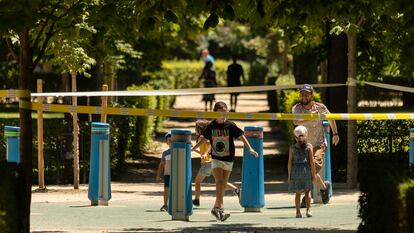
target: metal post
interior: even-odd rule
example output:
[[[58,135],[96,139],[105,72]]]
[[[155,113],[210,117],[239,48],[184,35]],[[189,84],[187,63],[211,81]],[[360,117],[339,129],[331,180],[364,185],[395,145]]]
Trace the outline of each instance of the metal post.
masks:
[[[414,128],[411,128],[410,131],[410,145],[409,162],[410,168],[414,168]]]
[[[244,134],[251,145],[255,151],[260,155],[256,158],[250,154],[249,150],[245,145],[244,150],[242,169],[242,185],[240,202],[241,206],[245,208],[245,212],[260,212],[260,208],[264,207],[264,174],[263,151],[263,128],[255,126],[247,126],[243,129],[246,130]]]
[[[109,124],[105,123],[96,122],[92,122],[91,137],[91,144],[90,167],[89,182],[88,197],[91,201],[91,205],[108,205],[108,202],[111,198],[111,190],[110,165],[109,128]]]
[[[192,176],[191,155],[191,130],[182,130],[176,129],[171,131],[172,139],[171,161],[170,184],[168,211],[172,218],[172,220],[181,220],[188,221],[189,217],[192,213],[192,185],[191,180]]]
[[[9,163],[10,162],[20,163],[20,127],[9,126],[5,126],[4,129],[4,135],[6,139],[7,143],[6,152],[6,159]]]
[[[323,180],[329,181],[330,185],[331,183],[329,190],[329,196],[331,197],[333,194],[332,182],[331,169],[331,155],[330,151],[331,145],[331,141],[330,126],[329,121],[325,120],[323,122],[325,137],[327,145],[325,156],[325,179]]]

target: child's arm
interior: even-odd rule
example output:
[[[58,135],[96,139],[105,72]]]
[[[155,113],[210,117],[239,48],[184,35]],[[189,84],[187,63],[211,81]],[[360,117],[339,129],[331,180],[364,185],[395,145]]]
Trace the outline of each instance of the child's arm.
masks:
[[[200,152],[200,157],[204,159],[206,156],[207,158],[208,153],[210,153],[211,147],[211,146],[208,142],[207,147],[208,148],[202,155]]]
[[[290,147],[289,151],[288,164],[288,183],[290,183],[291,172],[292,162],[292,151]]]
[[[200,137],[199,141],[198,141],[194,147],[193,146],[192,151],[196,151],[197,148],[203,143],[207,142],[207,139],[203,138],[205,137]]]
[[[164,160],[161,160],[160,162],[157,170],[156,181],[157,182],[161,181],[161,175],[164,169]]]
[[[313,148],[311,145],[309,152],[309,159],[311,167],[312,175],[312,180],[315,180],[316,178],[316,171],[314,159],[313,152]]]
[[[259,155],[258,154],[251,146],[247,139],[244,135],[241,135],[240,138],[243,142],[245,146],[246,145],[249,149],[249,151],[254,157],[258,158]]]

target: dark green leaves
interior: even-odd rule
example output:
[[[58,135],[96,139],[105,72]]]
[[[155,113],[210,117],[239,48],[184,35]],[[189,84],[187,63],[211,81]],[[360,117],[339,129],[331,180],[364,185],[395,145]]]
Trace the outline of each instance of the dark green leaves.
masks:
[[[226,19],[230,20],[234,20],[235,18],[235,13],[233,7],[230,5],[226,5],[223,11],[223,17]]]
[[[178,18],[176,14],[172,11],[171,10],[167,10],[164,16],[164,17],[168,22],[177,23],[178,23]]]
[[[218,25],[219,21],[218,16],[217,14],[213,12],[206,20],[204,24],[203,28],[206,30],[210,28],[214,28]]]

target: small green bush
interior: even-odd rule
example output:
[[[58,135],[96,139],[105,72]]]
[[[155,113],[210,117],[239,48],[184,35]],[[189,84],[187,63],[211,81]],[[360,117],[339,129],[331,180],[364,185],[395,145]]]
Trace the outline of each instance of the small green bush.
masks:
[[[401,225],[400,223],[401,231],[399,232],[405,233],[414,232],[414,222],[411,220],[414,215],[414,180],[410,179],[405,182],[401,184],[399,188],[400,192],[401,211],[400,213],[401,219],[400,218]]]
[[[359,215],[361,222],[358,228],[358,232],[374,233],[381,232],[390,233],[399,232],[400,222],[400,205],[399,184],[407,178],[408,162],[406,153],[382,154],[376,153],[359,155],[358,179],[360,184],[359,211]]]
[[[0,214],[0,232],[21,232],[21,221],[23,214],[22,212],[23,208],[23,201],[24,190],[25,186],[23,173],[22,166],[15,163],[8,163],[5,161],[0,161],[0,169],[1,173],[0,178]]]
[[[134,128],[131,133],[131,141],[129,145],[129,149],[132,158],[136,159],[142,156],[150,141],[153,133],[153,117],[141,116],[133,117],[132,124],[131,124]],[[154,109],[156,105],[155,97],[151,96],[143,96],[141,97],[128,97],[125,99],[128,104],[128,107],[141,108],[148,109]],[[128,87],[128,90],[150,90],[151,88],[144,86],[137,86],[133,85],[133,86]]]

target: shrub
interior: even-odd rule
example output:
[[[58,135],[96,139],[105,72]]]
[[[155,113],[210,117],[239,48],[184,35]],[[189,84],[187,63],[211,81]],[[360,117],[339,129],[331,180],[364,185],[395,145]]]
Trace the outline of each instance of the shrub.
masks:
[[[137,116],[132,118],[131,124],[134,128],[131,134],[131,142],[129,146],[129,150],[131,153],[131,157],[135,159],[142,156],[145,149],[150,141],[153,131],[153,117],[141,116]],[[155,109],[155,97],[151,96],[143,96],[141,97],[128,97],[125,99],[129,107],[140,108],[144,108]],[[137,86],[133,85],[133,86],[128,87],[128,90],[149,90],[150,88],[143,86]]]
[[[401,232],[409,233],[410,232],[414,232],[414,223],[411,219],[414,214],[414,180],[411,179],[399,185],[400,195],[401,209],[400,214],[401,220],[400,218],[401,226],[400,224],[401,230]]]
[[[398,232],[400,220],[399,184],[406,178],[408,165],[407,160],[407,154],[389,154],[371,153],[369,154],[359,155],[359,164],[358,177],[360,184],[360,192],[359,203],[360,207],[359,211],[359,215],[361,222],[358,228],[358,232],[387,232],[391,233]]]
[[[4,161],[0,161],[0,169],[1,173],[0,180],[0,228],[0,232],[21,232],[21,221],[23,214],[22,212],[23,208],[23,198],[25,185],[24,182],[24,177],[23,173],[22,166],[15,163],[8,163]]]

